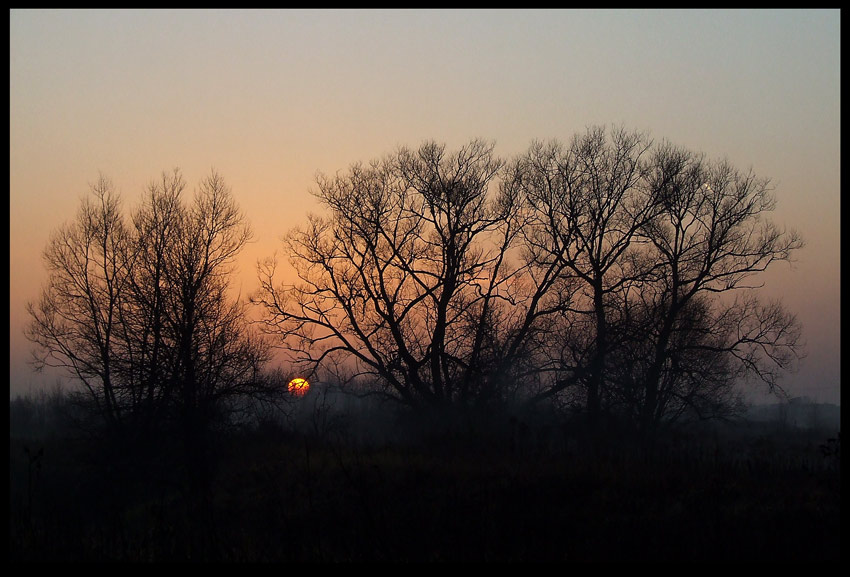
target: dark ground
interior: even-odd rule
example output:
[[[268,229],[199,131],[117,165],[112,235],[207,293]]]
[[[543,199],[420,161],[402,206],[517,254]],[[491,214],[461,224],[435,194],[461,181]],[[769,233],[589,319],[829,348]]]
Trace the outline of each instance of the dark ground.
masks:
[[[509,436],[467,438],[461,435],[432,436],[417,443],[365,446],[268,427],[217,438],[209,462],[216,463],[203,486],[188,484],[179,450],[164,439],[132,445],[115,441],[99,444],[54,437],[36,441],[10,437],[10,557],[12,561],[408,562],[413,561],[567,562],[600,561],[840,561],[840,461],[821,452],[821,433],[752,431],[707,442],[690,439],[664,445],[650,456],[613,447],[587,454],[573,444],[537,441],[518,443]]]

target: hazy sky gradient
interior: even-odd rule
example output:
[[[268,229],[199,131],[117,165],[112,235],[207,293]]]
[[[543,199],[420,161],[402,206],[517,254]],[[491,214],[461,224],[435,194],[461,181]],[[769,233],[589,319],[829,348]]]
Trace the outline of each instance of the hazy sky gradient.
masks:
[[[399,145],[417,146],[429,138],[456,148],[476,136],[496,141],[496,152],[506,158],[525,150],[532,140],[569,139],[589,125],[621,124],[685,146],[772,179],[779,205],[772,219],[800,231],[807,244],[792,267],[780,262],[767,277],[767,293],[782,300],[803,322],[809,355],[798,374],[784,379],[790,393],[835,403],[840,401],[840,18],[839,10],[577,10],[352,10],[250,10],[106,11],[11,10],[10,15],[10,377],[12,394],[52,384],[56,377],[32,374],[28,363],[30,343],[23,337],[26,301],[36,299],[47,275],[40,256],[51,232],[71,217],[100,172],[112,179],[129,209],[136,205],[145,186],[165,169],[181,168],[191,190],[213,167],[225,178],[252,225],[257,240],[242,254],[239,279],[244,295],[256,288],[255,262],[281,248],[278,238],[317,207],[309,193],[318,171],[329,173],[384,155]]]

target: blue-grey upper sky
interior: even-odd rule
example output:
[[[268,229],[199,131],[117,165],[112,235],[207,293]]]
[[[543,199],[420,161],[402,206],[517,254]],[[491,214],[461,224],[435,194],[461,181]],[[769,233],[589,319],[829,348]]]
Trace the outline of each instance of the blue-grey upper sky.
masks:
[[[239,277],[244,293],[254,289],[254,262],[280,248],[277,239],[315,207],[309,192],[317,171],[331,173],[380,156],[401,144],[415,146],[428,138],[456,147],[477,136],[496,141],[496,153],[508,157],[525,150],[532,140],[569,139],[589,125],[620,124],[728,161],[772,179],[779,204],[773,220],[798,230],[808,242],[792,267],[782,263],[767,274],[765,292],[783,300],[803,321],[809,355],[798,372],[784,381],[790,393],[836,403],[840,398],[840,10],[22,10],[10,11],[10,374],[12,394],[53,382],[54,377],[32,374],[27,364],[29,344],[23,337],[26,301],[35,299],[47,275],[39,257],[52,231],[73,215],[89,184],[101,173],[113,179],[128,206],[135,205],[148,181],[178,165],[192,186],[215,167],[229,183],[256,231],[256,242],[245,252]]]

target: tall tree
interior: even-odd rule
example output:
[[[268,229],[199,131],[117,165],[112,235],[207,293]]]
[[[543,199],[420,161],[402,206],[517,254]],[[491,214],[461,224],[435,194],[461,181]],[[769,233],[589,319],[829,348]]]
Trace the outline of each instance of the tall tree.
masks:
[[[132,401],[134,409],[148,425],[154,423],[166,408],[171,389],[169,366],[173,339],[168,329],[165,304],[170,289],[167,282],[166,271],[169,255],[176,245],[182,209],[181,198],[186,183],[178,169],[169,173],[163,172],[159,180],[151,182],[147,189],[141,205],[132,217],[134,243],[132,249],[133,272],[121,312],[122,337],[126,345],[124,360],[124,378],[133,392]]]
[[[165,318],[172,335],[174,347],[171,367],[173,400],[188,425],[203,423],[210,418],[219,398],[260,384],[258,367],[266,358],[266,351],[251,345],[259,345],[259,340],[247,340],[249,334],[242,304],[229,298],[229,281],[236,257],[251,237],[251,232],[229,189],[218,174],[213,173],[201,182],[190,207],[180,212],[174,224],[177,230],[174,244],[166,254],[165,278],[168,288],[164,304]]]
[[[651,144],[645,135],[620,128],[608,131],[600,127],[591,127],[583,134],[575,136],[566,149],[557,141],[533,144],[525,156],[527,175],[524,193],[532,214],[526,237],[527,246],[545,262],[559,263],[563,281],[575,287],[569,316],[563,317],[569,337],[558,344],[564,348],[560,354],[567,376],[542,395],[552,395],[573,384],[583,385],[586,392],[586,408],[591,427],[595,427],[600,416],[609,354],[614,344],[610,328],[609,296],[643,271],[629,269],[626,264],[640,229],[652,216],[656,206],[651,191],[646,187],[645,158]]]
[[[119,426],[124,415],[122,384],[115,373],[119,334],[120,303],[132,270],[127,257],[128,231],[121,214],[120,199],[109,180],[102,176],[91,187],[91,196],[83,199],[75,220],[59,228],[52,236],[42,256],[49,272],[49,280],[38,301],[27,305],[31,321],[25,332],[28,338],[38,346],[33,352],[36,369],[48,366],[64,368],[84,386],[94,404],[110,426]]]
[[[308,227],[291,231],[285,243],[300,281],[292,285],[276,285],[274,260],[260,267],[262,288],[254,299],[264,307],[266,328],[287,343],[296,361],[315,367],[339,356],[353,361],[355,374],[376,378],[385,394],[412,406],[470,405],[502,400],[516,381],[517,360],[528,355],[541,299],[550,281],[527,283],[526,269],[509,258],[524,218],[516,186],[507,180],[497,187],[504,162],[493,155],[493,145],[475,139],[454,153],[447,153],[444,146],[429,141],[416,150],[404,149],[368,165],[354,164],[347,173],[331,178],[319,176],[316,195],[329,210],[329,217],[310,216]]]
[[[776,390],[778,376],[801,355],[801,332],[797,320],[776,302],[760,303],[755,292],[760,274],[776,261],[787,261],[803,243],[795,233],[783,231],[764,217],[776,206],[767,180],[736,170],[726,162],[709,162],[701,155],[664,143],[653,147],[644,136],[617,128],[609,133],[598,127],[576,136],[566,150],[557,141],[544,145],[536,142],[523,157],[523,193],[532,216],[524,227],[524,245],[539,263],[562,262],[562,286],[574,287],[550,355],[562,369],[564,375],[535,399],[556,395],[576,384],[585,386],[585,407],[592,427],[603,410],[626,412],[649,436],[664,421],[686,412],[717,415],[728,408],[741,378],[754,375]]]
[[[127,226],[111,184],[104,177],[92,188],[93,198],[85,198],[75,221],[58,229],[44,253],[50,276],[38,303],[28,305],[31,321],[26,334],[36,345],[37,366],[53,365],[67,368],[83,385],[107,422],[113,425],[164,425],[163,418],[176,415],[187,431],[203,430],[232,397],[265,393],[277,383],[269,381],[262,368],[270,356],[267,343],[251,330],[244,304],[231,296],[229,283],[235,259],[252,234],[223,179],[215,172],[202,181],[190,207],[183,204],[181,196],[186,184],[177,169],[149,186],[144,201]]]
[[[734,374],[748,374],[763,380],[772,391],[778,387],[777,378],[782,371],[791,367],[802,352],[800,323],[777,302],[761,303],[758,298],[759,275],[775,262],[790,260],[794,252],[804,245],[795,231],[784,231],[765,217],[776,206],[769,180],[758,178],[751,172],[743,173],[724,161],[710,162],[701,155],[665,143],[654,152],[652,181],[660,211],[641,228],[641,236],[647,244],[648,257],[655,266],[652,285],[642,287],[641,300],[655,322],[647,327],[646,338],[651,345],[642,384],[641,426],[649,431],[661,421],[674,395],[685,400],[667,375],[676,364],[680,366],[683,352],[702,360],[722,353]],[[700,333],[707,336],[695,341],[686,333]]]

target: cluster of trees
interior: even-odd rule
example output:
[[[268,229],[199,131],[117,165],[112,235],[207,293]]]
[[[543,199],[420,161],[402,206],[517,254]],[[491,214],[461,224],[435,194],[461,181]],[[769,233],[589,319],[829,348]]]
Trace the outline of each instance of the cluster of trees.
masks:
[[[142,204],[128,216],[123,211],[121,201],[110,181],[102,176],[83,200],[75,218],[54,232],[43,254],[50,277],[38,300],[28,304],[30,322],[26,334],[33,343],[36,367],[62,367],[83,386],[85,400],[111,432],[176,428],[192,438],[219,419],[231,399],[246,394],[270,392],[280,384],[263,369],[271,354],[262,337],[250,329],[245,304],[229,295],[229,280],[236,257],[252,234],[225,181],[215,172],[201,182],[191,202],[184,201],[185,180],[177,169],[148,185]]]
[[[782,230],[764,217],[776,206],[769,181],[693,152],[625,129],[593,127],[568,142],[533,143],[528,151],[509,161],[495,157],[493,144],[474,139],[454,153],[431,141],[414,150],[403,148],[369,164],[355,163],[347,172],[318,177],[316,195],[329,212],[288,233],[284,243],[299,280],[293,284],[279,283],[273,258],[260,265],[261,288],[253,299],[264,308],[265,330],[287,345],[292,361],[310,368],[344,367],[350,380],[364,379],[379,392],[414,407],[486,407],[509,402],[534,403],[549,399],[581,408],[592,428],[611,415],[649,433],[685,414],[703,417],[722,415],[735,403],[741,378],[754,377],[779,392],[777,378],[801,356],[800,324],[779,302],[758,300],[758,275],[776,261],[788,261],[803,244],[796,232]]]
[[[37,345],[38,363],[68,368],[108,423],[149,426],[173,416],[189,430],[207,425],[237,395],[280,394],[280,379],[264,369],[270,358],[269,335],[290,354],[287,361],[306,371],[326,370],[415,408],[491,407],[548,400],[581,409],[593,428],[610,415],[649,433],[682,415],[718,416],[734,404],[741,378],[754,377],[779,392],[778,378],[801,354],[800,324],[779,302],[758,300],[758,276],[776,261],[789,261],[803,241],[764,218],[775,206],[769,181],[693,152],[625,129],[593,127],[568,142],[537,142],[511,161],[496,157],[493,144],[475,139],[453,153],[431,141],[318,180],[316,194],[328,212],[289,232],[284,242],[298,281],[281,284],[273,258],[259,265],[260,288],[250,299],[260,307],[264,335],[252,332],[243,302],[227,295],[234,260],[251,234],[224,181],[215,173],[202,181],[190,205],[182,200],[185,183],[178,170],[151,184],[140,207],[127,219],[111,184],[101,177],[75,220],[55,232],[44,254],[50,277],[40,300],[30,305],[29,338]]]

